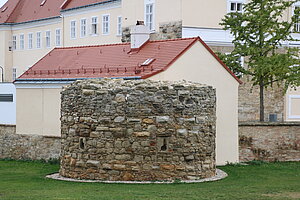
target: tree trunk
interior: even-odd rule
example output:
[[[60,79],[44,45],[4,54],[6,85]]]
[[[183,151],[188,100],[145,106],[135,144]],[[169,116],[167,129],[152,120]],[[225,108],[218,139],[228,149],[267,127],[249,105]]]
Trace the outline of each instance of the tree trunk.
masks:
[[[260,121],[263,122],[264,122],[264,83],[262,79],[261,78],[260,82],[259,86],[260,84]]]

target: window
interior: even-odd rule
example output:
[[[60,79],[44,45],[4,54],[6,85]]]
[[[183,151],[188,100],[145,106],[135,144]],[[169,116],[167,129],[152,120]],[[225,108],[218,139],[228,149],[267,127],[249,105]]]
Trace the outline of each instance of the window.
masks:
[[[228,12],[243,12],[243,5],[244,1],[238,0],[234,1],[230,0],[228,2]]]
[[[94,35],[98,34],[98,17],[92,17],[91,32],[92,35]]]
[[[244,62],[245,64],[244,57],[243,56],[239,56],[238,61],[240,63],[241,67],[245,68],[243,67],[245,67]]]
[[[28,35],[28,49],[32,49],[33,47],[33,35],[34,34],[30,33]]]
[[[41,48],[41,32],[37,32],[36,37],[37,35],[36,42],[36,48]]]
[[[300,33],[300,17],[298,17],[296,23],[294,25],[294,31],[298,33]],[[295,6],[294,10],[294,14],[296,14],[296,12],[299,13],[300,11],[300,5],[298,6],[299,5]]]
[[[46,31],[46,47],[49,48],[50,48],[51,44],[51,32],[50,31]]]
[[[20,50],[24,50],[24,34],[21,34],[20,37]]]
[[[12,49],[15,50],[17,49],[17,36],[13,36],[12,43]]]
[[[86,27],[87,23],[87,20],[85,19],[81,19],[80,24],[80,37],[85,37],[86,35],[87,29],[87,25]]]
[[[147,3],[145,7],[145,18],[146,26],[148,26],[150,30],[154,30],[154,3]]]
[[[7,6],[5,7],[1,10],[1,12],[5,12],[6,11],[8,7]]]
[[[61,29],[56,29],[56,46],[61,46]]]
[[[122,18],[120,15],[117,19],[117,35],[120,35],[118,36],[122,35]]]
[[[242,3],[232,2],[231,1],[230,10],[232,12],[242,12]]]
[[[70,37],[73,39],[77,38],[76,37],[76,21],[71,21],[70,28]]]
[[[13,68],[12,77],[13,81],[15,81],[17,77],[17,69],[15,68]]]
[[[13,102],[13,94],[0,94],[0,102]]]
[[[154,60],[154,58],[149,58],[145,60],[141,65],[143,66],[147,66],[151,64]]]
[[[110,20],[110,16],[108,15],[103,15],[102,18],[102,29],[103,27],[102,32],[104,34],[109,34],[109,30]]]
[[[41,6],[43,6],[46,2],[46,0],[43,0],[40,5]]]

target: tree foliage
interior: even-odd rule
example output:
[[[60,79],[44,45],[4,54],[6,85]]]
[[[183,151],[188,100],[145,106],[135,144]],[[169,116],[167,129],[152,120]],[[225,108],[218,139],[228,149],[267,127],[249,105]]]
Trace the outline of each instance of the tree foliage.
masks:
[[[274,83],[278,83],[286,88],[300,85],[300,72],[299,47],[290,45],[297,40],[293,37],[294,27],[295,23],[299,22],[299,13],[300,9],[295,9],[294,15],[288,19],[285,14],[292,8],[294,3],[299,2],[299,0],[250,0],[243,8],[243,12],[235,12],[227,14],[220,24],[234,36],[233,44],[235,49],[228,55],[219,55],[223,60],[233,71],[239,75],[242,73],[251,76],[254,85],[260,85],[261,107],[261,115],[263,115],[263,95],[264,89],[270,86]],[[239,56],[245,57],[247,68],[241,67],[237,60]],[[261,116],[261,121],[263,121],[263,116]]]

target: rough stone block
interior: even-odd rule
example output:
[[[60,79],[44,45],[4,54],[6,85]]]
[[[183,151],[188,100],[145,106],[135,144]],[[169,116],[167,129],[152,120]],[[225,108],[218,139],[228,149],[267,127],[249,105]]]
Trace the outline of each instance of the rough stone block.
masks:
[[[160,180],[185,179],[189,176],[197,178],[204,177],[214,174],[215,166],[215,115],[215,91],[212,87],[186,81],[176,82],[159,82],[147,80],[83,80],[70,85],[62,92],[62,143],[63,147],[62,155],[61,174],[68,177],[107,180]],[[174,36],[182,32],[178,28],[182,23],[165,25],[161,32],[167,37],[174,37],[168,34],[175,30]],[[70,102],[77,109],[71,109]]]

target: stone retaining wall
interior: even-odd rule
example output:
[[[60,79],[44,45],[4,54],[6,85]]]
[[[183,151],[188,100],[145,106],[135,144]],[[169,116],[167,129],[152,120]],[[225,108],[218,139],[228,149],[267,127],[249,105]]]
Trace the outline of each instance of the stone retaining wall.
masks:
[[[62,153],[60,175],[71,178],[92,179],[120,181],[127,181],[172,180],[177,179],[192,180],[210,177],[215,175],[215,139],[216,129],[215,124],[216,100],[215,91],[212,87],[188,82],[158,82],[147,80],[130,81],[118,80],[92,80],[88,81],[78,81],[65,88],[62,93]]]
[[[241,80],[244,82],[239,87],[239,121],[259,121],[260,117],[260,109],[259,86],[252,86],[252,82],[250,81],[251,77],[244,76]],[[284,120],[284,106],[285,100],[284,93],[284,89],[279,87],[275,83],[273,88],[269,88],[264,90],[265,121],[269,121],[269,115],[272,114],[276,115],[277,119],[279,122]]]
[[[6,158],[20,160],[42,160],[59,159],[59,156],[61,147],[60,138],[58,137],[50,137],[34,135],[24,135],[16,134],[16,127],[9,125],[0,125],[0,159],[4,159]]]
[[[246,161],[256,160],[273,161],[300,161],[300,123],[246,123],[244,122],[239,124],[239,136],[240,140],[239,143],[240,147],[239,154],[241,162]]]

